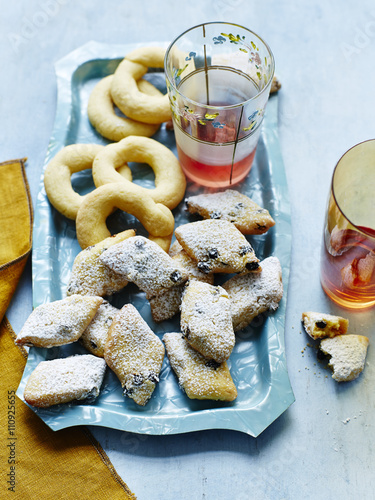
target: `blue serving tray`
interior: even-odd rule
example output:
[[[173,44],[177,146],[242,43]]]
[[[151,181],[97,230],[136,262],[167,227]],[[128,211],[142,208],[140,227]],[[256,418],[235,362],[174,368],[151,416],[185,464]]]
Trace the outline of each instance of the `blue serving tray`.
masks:
[[[269,99],[254,163],[248,178],[234,188],[248,195],[260,205],[268,209],[277,223],[266,235],[248,237],[260,259],[273,255],[279,258],[283,273],[284,295],[277,311],[264,314],[254,320],[250,326],[237,334],[236,344],[228,363],[238,391],[238,398],[232,403],[191,400],[182,392],[166,357],[164,361],[159,382],[151,399],[145,407],[138,406],[130,399],[123,396],[119,381],[108,367],[101,393],[94,404],[77,403],[60,405],[46,409],[31,408],[53,430],[78,425],[95,425],[143,434],[163,435],[210,429],[228,429],[240,431],[256,437],[286,410],[295,401],[287,371],[284,344],[284,328],[291,253],[291,216],[286,177],[278,140],[278,98],[276,93]],[[61,59],[56,65],[58,93],[55,123],[44,165],[66,145],[76,143],[110,143],[97,134],[89,123],[86,110],[89,94],[98,80],[113,72],[124,55],[141,44],[113,45],[90,42]],[[49,203],[45,192],[42,177],[35,210],[32,262],[33,276],[33,306],[64,298],[74,259],[81,250],[76,239],[75,223],[59,214]],[[153,322],[148,301],[140,290],[131,284],[110,300],[117,308],[130,301],[136,307],[155,333],[161,338],[165,332],[179,331],[179,316],[159,324]],[[79,342],[58,348],[46,349],[31,348],[17,394],[22,400],[25,385],[29,376],[40,361],[86,352]],[[138,234],[146,234],[139,221],[129,214],[122,213],[110,221],[112,233],[135,227]],[[83,195],[94,188],[90,169],[73,175],[72,181],[74,188]],[[149,166],[137,164],[133,168],[133,181],[152,188],[154,176]],[[153,136],[176,153],[173,131],[162,128]],[[183,202],[173,211],[177,227],[194,219],[185,211]],[[146,76],[165,93],[164,73],[151,72]],[[204,188],[188,182],[186,195],[204,192]],[[165,43],[151,43],[147,45],[168,45]]]

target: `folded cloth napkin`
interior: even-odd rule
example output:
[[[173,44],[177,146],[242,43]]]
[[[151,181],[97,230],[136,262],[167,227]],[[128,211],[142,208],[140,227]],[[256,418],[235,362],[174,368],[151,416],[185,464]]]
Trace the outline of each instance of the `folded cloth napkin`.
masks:
[[[0,164],[0,321],[1,321],[10,302],[31,251],[32,237],[32,203],[25,172],[25,159],[9,161]]]
[[[135,497],[117,473],[104,451],[88,430],[81,426],[53,431],[23,402],[15,396],[27,358],[27,351],[15,345],[14,340],[16,336],[8,320],[4,315],[17,285],[31,250],[32,218],[32,206],[24,167],[26,159],[0,163],[0,354],[0,384],[1,388],[0,411],[2,422],[0,429],[2,448],[0,497],[21,499],[114,499],[136,500]]]

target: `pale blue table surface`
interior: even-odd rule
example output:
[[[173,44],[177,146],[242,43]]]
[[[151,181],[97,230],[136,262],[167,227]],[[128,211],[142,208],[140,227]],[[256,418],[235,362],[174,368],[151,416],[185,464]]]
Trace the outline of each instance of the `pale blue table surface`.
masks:
[[[25,0],[10,3],[1,0],[0,35],[0,161],[27,156],[27,174],[34,203],[57,107],[54,62],[89,41],[119,44],[170,40],[192,25],[215,20],[229,21],[244,25],[262,35],[272,48],[276,59],[276,72],[283,84],[280,94],[279,136],[289,187],[292,210],[293,242],[290,284],[288,294],[285,336],[288,369],[296,401],[284,414],[256,439],[240,432],[215,430],[168,436],[146,436],[100,428],[90,428],[107,453],[118,472],[140,500],[244,499],[374,499],[374,387],[375,381],[374,310],[353,313],[336,307],[322,292],[319,281],[319,265],[322,223],[332,171],[339,157],[354,144],[375,137],[374,102],[375,74],[375,7],[372,0],[352,2],[339,0],[298,2],[227,0],[182,2],[162,0],[115,1]],[[369,336],[370,344],[365,371],[357,381],[339,386],[319,364],[299,323],[303,310],[317,310],[344,315],[350,319],[350,332]],[[31,273],[29,264],[7,313],[14,330],[18,332],[31,311]]]

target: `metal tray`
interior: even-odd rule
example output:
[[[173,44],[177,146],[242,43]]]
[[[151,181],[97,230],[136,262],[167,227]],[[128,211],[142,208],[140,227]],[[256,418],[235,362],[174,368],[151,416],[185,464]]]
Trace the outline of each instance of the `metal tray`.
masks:
[[[109,368],[106,373],[101,393],[94,404],[79,403],[60,405],[46,409],[31,408],[53,430],[78,425],[96,425],[145,434],[163,435],[218,428],[237,430],[256,437],[295,401],[287,371],[284,344],[284,329],[291,250],[291,230],[290,209],[286,177],[278,140],[278,97],[274,94],[269,100],[254,164],[246,181],[234,187],[270,211],[277,224],[265,235],[249,237],[258,257],[262,259],[270,255],[276,255],[282,263],[284,294],[277,311],[261,315],[248,327],[237,334],[236,345],[228,363],[238,391],[238,398],[231,403],[191,400],[182,392],[166,358],[163,364],[159,383],[151,399],[145,407],[139,407],[131,400],[123,396],[119,381]],[[91,143],[108,144],[106,140],[97,134],[88,121],[86,110],[88,98],[93,87],[99,79],[113,72],[125,54],[141,44],[109,45],[90,42],[60,60],[56,65],[58,93],[55,123],[44,165],[64,146],[74,143]],[[81,251],[76,238],[74,221],[66,219],[51,207],[45,192],[42,178],[36,203],[32,260],[33,276],[33,306],[64,298],[74,258]],[[127,302],[133,303],[154,332],[161,337],[166,331],[179,331],[179,316],[159,324],[153,323],[148,302],[142,292],[132,285],[128,285],[124,290],[110,300],[117,308]],[[76,343],[59,348],[45,349],[31,348],[17,395],[23,400],[23,391],[28,377],[40,361],[85,352],[81,344]],[[122,213],[111,221],[113,232],[130,227],[136,228],[138,234],[146,234],[136,218],[130,215]],[[74,188],[82,194],[94,188],[90,171],[84,171],[74,175],[72,180]],[[137,165],[134,181],[148,187],[153,186],[153,174],[148,165]],[[174,134],[163,127],[153,136],[176,153]],[[173,211],[177,226],[193,219],[184,210],[183,202]],[[150,71],[147,76],[156,86],[165,91],[164,73]],[[204,191],[205,189],[189,182],[186,195]],[[150,44],[167,46],[165,42]]]

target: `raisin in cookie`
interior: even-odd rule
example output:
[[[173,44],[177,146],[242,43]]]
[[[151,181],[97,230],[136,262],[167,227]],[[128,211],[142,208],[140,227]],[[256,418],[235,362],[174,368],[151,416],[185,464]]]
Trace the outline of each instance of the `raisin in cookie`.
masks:
[[[189,223],[178,227],[175,231],[175,236],[183,248],[197,263],[199,270],[205,273],[240,273],[251,271],[258,270],[259,266],[259,260],[250,244],[242,233],[232,224],[228,221],[224,220],[211,219]]]
[[[344,318],[339,316],[315,312],[304,312],[302,315],[302,320],[305,331],[314,340],[323,338],[332,337],[346,333],[350,322]]]
[[[332,378],[338,382],[352,381],[357,378],[364,369],[369,340],[366,336],[348,334],[346,335],[339,335],[334,337],[321,340],[320,349],[324,354],[331,356],[329,364],[333,371]]]
[[[253,319],[260,314],[268,310],[276,310],[283,295],[282,272],[280,263],[277,257],[272,256],[265,259],[260,263],[261,267],[261,272],[235,276],[222,285],[227,292],[231,303],[231,307],[233,326],[235,331],[241,330],[250,324]]]
[[[152,331],[132,304],[125,304],[116,315],[109,329],[108,336],[104,352],[104,357],[108,365],[114,372],[120,381],[125,396],[133,399],[136,404],[144,406],[150,398],[157,384],[165,353],[163,344],[156,334]]]
[[[166,348],[168,358],[171,366],[177,376],[180,387],[190,399],[209,400],[232,401],[237,397],[237,391],[226,362],[220,364],[206,358],[190,346],[181,333],[172,332],[164,334],[163,338]]]
[[[227,292],[221,286],[213,286],[203,282],[195,281],[190,281],[184,293],[181,305],[181,329],[185,337],[191,346],[203,355],[220,363],[228,359],[235,344],[235,337],[232,323],[231,306]]]
[[[268,231],[270,227],[274,226],[275,222],[267,210],[261,207],[247,196],[237,191],[228,189],[228,190],[221,192],[201,194],[189,197],[185,201],[188,211],[193,214],[198,214],[205,219],[223,219],[232,223],[244,234],[262,234]]]
[[[106,362],[102,359],[87,353],[87,355],[76,355],[65,358],[54,359],[40,362],[30,376],[26,384],[24,391],[24,398],[26,402],[35,407],[48,407],[59,404],[80,400],[92,401],[99,395],[106,368]]]
[[[71,343],[77,341],[94,317],[99,307],[103,301],[102,297],[73,295],[64,299],[41,305],[35,308],[24,324],[16,339],[16,344],[21,345],[50,348],[48,347],[58,346]]]
[[[106,301],[103,301],[94,317],[79,339],[79,342],[91,353],[100,357],[104,357],[104,349],[108,334],[109,328],[116,314],[119,310]]]
[[[152,316],[154,321],[159,322],[172,318],[179,311],[183,292],[185,288],[185,282],[184,284],[173,287],[153,297],[149,300]],[[214,275],[202,273],[197,266],[197,262],[188,255],[176,240],[171,247],[169,253],[172,258],[186,269],[189,280],[198,280],[213,284],[214,280]]]
[[[185,282],[188,278],[188,274],[184,267],[176,262],[156,243],[142,236],[134,236],[123,241],[111,247],[101,254],[100,259],[104,264],[117,273],[122,275],[126,279],[134,283],[142,290],[146,293],[146,298],[149,299],[167,289]]]
[[[132,236],[135,236],[135,230],[126,230],[114,236],[109,237],[94,245],[88,247],[80,252],[74,260],[71,274],[67,289],[67,296],[75,294],[86,295],[107,296],[119,291],[127,285],[127,280],[122,276],[116,273],[103,264],[98,257],[108,248]]]

